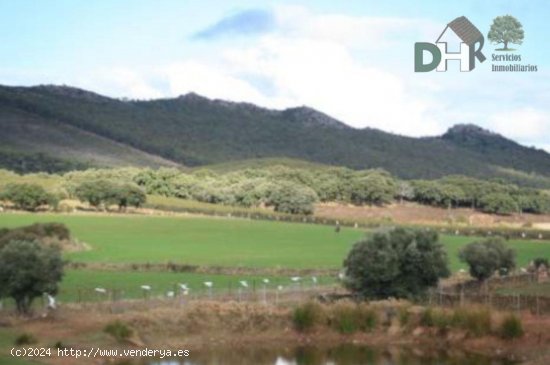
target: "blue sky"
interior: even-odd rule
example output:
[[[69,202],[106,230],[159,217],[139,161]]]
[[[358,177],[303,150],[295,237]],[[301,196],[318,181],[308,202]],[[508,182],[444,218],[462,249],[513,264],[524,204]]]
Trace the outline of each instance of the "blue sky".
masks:
[[[332,115],[355,127],[372,127],[412,136],[440,134],[455,123],[474,123],[496,131],[527,144],[550,150],[550,73],[549,26],[550,3],[544,0],[458,1],[387,1],[257,1],[85,0],[0,0],[0,83],[9,85],[64,84],[85,88],[110,96],[146,99],[175,96],[193,91],[210,97],[249,102],[272,108],[308,105]],[[535,73],[493,73],[490,59],[469,73],[459,73],[457,64],[450,63],[448,73],[413,73],[413,45],[419,41],[434,42],[446,23],[464,14],[486,35],[494,17],[510,13],[522,22],[526,34],[524,43],[516,48],[524,64],[537,64],[539,71]],[[489,59],[495,47],[487,41],[483,51]]]

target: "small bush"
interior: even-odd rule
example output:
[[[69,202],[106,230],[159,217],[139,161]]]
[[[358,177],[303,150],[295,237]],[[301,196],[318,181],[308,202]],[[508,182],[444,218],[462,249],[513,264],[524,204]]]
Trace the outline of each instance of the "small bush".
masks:
[[[457,328],[466,329],[468,320],[467,318],[468,318],[466,310],[462,308],[457,308],[459,309],[455,309],[451,317],[451,322],[452,326]]]
[[[357,319],[359,311],[356,305],[345,303],[340,303],[333,307],[331,318],[331,324],[334,329],[341,333],[346,334],[355,333],[358,329],[358,323]]]
[[[20,335],[15,339],[14,344],[17,346],[21,346],[25,345],[34,344],[38,342],[35,336],[33,335],[28,333],[24,333]]]
[[[489,310],[485,308],[457,308],[454,312],[451,318],[451,323],[453,327],[460,328],[469,332],[476,336],[481,336],[489,334],[491,331],[491,314]]]
[[[426,327],[432,327],[435,325],[435,321],[433,311],[431,308],[426,308],[423,312],[420,317],[420,325]]]
[[[398,319],[399,317],[399,323],[401,327],[405,327],[409,324],[411,315],[408,309],[408,307],[401,307],[399,310],[399,314]]]
[[[293,316],[293,322],[295,329],[301,332],[306,332],[311,330],[318,325],[323,324],[325,317],[324,309],[319,303],[313,302],[309,302],[297,307],[294,311]]]
[[[499,331],[499,336],[504,339],[509,340],[517,338],[522,337],[524,333],[523,326],[520,318],[513,314],[509,314],[503,321],[500,326]]]
[[[435,327],[442,330],[448,329],[451,326],[452,322],[452,317],[448,315],[445,311],[441,310],[438,310],[433,312],[433,322]]]
[[[118,341],[122,341],[129,338],[133,333],[132,329],[122,322],[118,320],[115,321],[110,323],[105,326],[104,331],[106,333],[111,335]]]
[[[364,305],[358,307],[359,316],[358,317],[359,327],[362,331],[369,332],[375,329],[378,322],[378,317],[377,313],[374,309]]]

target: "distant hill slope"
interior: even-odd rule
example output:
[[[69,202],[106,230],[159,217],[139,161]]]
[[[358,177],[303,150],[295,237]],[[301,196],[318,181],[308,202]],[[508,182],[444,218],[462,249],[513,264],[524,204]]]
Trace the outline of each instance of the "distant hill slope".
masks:
[[[456,126],[440,137],[414,138],[400,136],[373,129],[355,129],[318,111],[305,107],[292,108],[280,111],[261,108],[251,104],[207,99],[193,93],[176,98],[147,101],[124,101],[105,97],[91,92],[64,86],[38,86],[34,87],[0,87],[0,127],[3,131],[0,143],[14,151],[35,151],[61,158],[68,155],[76,161],[100,165],[169,165],[175,163],[191,166],[227,163],[242,160],[278,158],[298,159],[322,164],[344,166],[356,169],[382,167],[403,178],[434,178],[450,174],[462,174],[481,177],[514,175],[527,179],[534,173],[545,182],[550,175],[550,155],[542,151],[522,146],[503,137],[472,126]]]

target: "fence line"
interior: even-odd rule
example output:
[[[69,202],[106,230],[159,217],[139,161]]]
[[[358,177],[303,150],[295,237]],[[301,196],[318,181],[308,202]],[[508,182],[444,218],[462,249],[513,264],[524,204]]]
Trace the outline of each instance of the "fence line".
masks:
[[[550,314],[550,297],[535,295],[528,295],[514,294],[506,295],[490,293],[481,293],[477,294],[464,292],[462,293],[452,293],[437,291],[431,293],[428,300],[428,304],[454,308],[472,304],[485,305],[498,310],[507,311],[528,311],[533,314],[538,316]]]
[[[231,301],[253,303],[261,303],[274,305],[295,303],[327,293],[344,293],[344,289],[339,286],[315,285],[305,285],[297,283],[293,285],[281,288],[272,286],[256,285],[246,288],[241,286],[237,287],[230,285],[226,287],[196,289],[185,292],[181,290],[174,290],[170,293],[160,293],[143,290],[140,295],[135,295],[136,291],[130,296],[122,289],[109,289],[104,293],[97,292],[93,289],[76,289],[69,295],[67,291],[61,292],[59,296],[68,300],[62,300],[57,303],[57,307],[80,307],[117,312],[132,309],[153,307],[159,305],[169,305],[180,306],[197,301],[209,301],[226,302]],[[46,309],[48,302],[46,298],[42,297],[35,301],[34,310]],[[12,300],[4,300],[0,312],[13,310],[15,306]]]

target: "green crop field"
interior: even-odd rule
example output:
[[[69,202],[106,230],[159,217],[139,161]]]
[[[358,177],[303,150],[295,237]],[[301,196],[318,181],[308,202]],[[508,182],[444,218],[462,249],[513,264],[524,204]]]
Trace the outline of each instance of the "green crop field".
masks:
[[[0,214],[0,227],[12,227],[41,222],[61,222],[66,224],[76,238],[90,245],[92,250],[65,254],[69,260],[85,262],[142,263],[169,262],[209,266],[272,268],[339,268],[351,245],[366,234],[362,230],[343,228],[338,235],[331,226],[236,219],[201,217],[173,217],[118,215],[11,214]],[[550,243],[541,241],[511,240],[508,244],[517,250],[518,265],[523,266],[536,256],[550,257]],[[447,247],[452,271],[466,267],[458,261],[457,253],[462,246],[477,239],[472,237],[442,235],[441,242]]]

